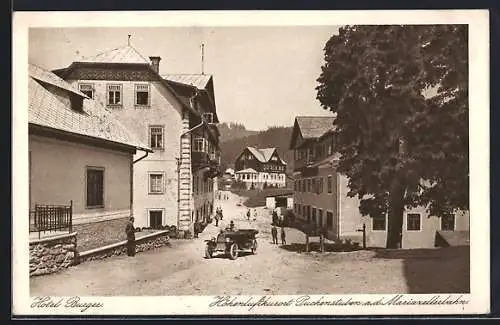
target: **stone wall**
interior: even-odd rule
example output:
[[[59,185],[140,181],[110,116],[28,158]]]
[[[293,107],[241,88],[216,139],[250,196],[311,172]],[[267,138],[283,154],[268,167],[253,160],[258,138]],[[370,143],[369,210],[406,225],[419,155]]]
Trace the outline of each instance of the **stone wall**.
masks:
[[[79,253],[78,263],[82,263],[87,261],[98,260],[104,259],[113,256],[117,256],[122,255],[127,253],[127,241],[124,241],[94,249]],[[158,248],[164,246],[168,245],[169,241],[168,232],[166,231],[159,231],[154,233],[143,236],[136,239],[136,253],[150,250]]]
[[[60,235],[48,238],[36,239],[30,240],[29,246],[30,256],[30,276],[35,276],[53,273],[57,272],[74,264],[77,253],[76,249],[77,245],[77,233],[75,232],[68,234]]]

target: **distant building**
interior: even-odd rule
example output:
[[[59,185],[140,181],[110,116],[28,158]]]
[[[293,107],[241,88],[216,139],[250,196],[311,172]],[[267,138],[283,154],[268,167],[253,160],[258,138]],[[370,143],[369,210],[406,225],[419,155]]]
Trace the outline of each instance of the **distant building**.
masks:
[[[294,214],[309,223],[326,228],[328,238],[333,239],[345,237],[360,236],[359,230],[366,224],[367,240],[367,246],[384,247],[386,243],[387,229],[387,214],[373,217],[363,217],[359,211],[359,199],[346,196],[349,190],[347,177],[339,174],[336,170],[339,156],[336,152],[335,138],[333,134],[334,128],[334,117],[307,117],[299,116],[295,118],[290,147],[294,152]],[[458,236],[468,236],[469,224],[469,212],[463,212],[439,217],[429,216],[424,207],[406,210],[404,214],[402,248],[417,248],[434,247],[440,239],[451,241]]]
[[[232,177],[236,174],[235,173],[234,169],[230,168],[227,168],[225,172],[223,173],[226,175],[228,175]]]
[[[286,186],[286,162],[280,158],[276,148],[269,148],[259,149],[252,147],[246,147],[243,151],[237,158],[235,162],[235,180],[244,183],[248,189],[252,188],[259,189],[270,187],[274,187],[281,188]]]
[[[134,197],[133,213],[137,227],[158,228],[167,225],[175,225],[180,231],[193,230],[194,221],[206,220],[213,210],[214,192],[214,178],[218,175],[219,155],[219,135],[216,125],[218,121],[215,104],[213,80],[212,75],[162,75],[159,70],[160,57],[153,56],[147,59],[132,46],[129,45],[107,51],[92,57],[78,60],[66,68],[54,72],[111,111],[114,118],[138,135],[140,140],[148,143],[154,152],[148,155],[138,155],[134,158],[141,161],[134,165],[133,177]]]
[[[30,210],[34,211],[35,205],[68,206],[72,203],[73,224],[101,221],[118,217],[129,217],[132,209],[132,172],[136,150],[142,153],[153,152],[120,123],[114,119],[106,108],[51,72],[37,66],[29,64],[28,91],[29,104],[28,115],[29,149],[29,200]],[[35,220],[30,218],[30,228],[37,227]],[[55,217],[50,222],[55,222],[59,219]]]

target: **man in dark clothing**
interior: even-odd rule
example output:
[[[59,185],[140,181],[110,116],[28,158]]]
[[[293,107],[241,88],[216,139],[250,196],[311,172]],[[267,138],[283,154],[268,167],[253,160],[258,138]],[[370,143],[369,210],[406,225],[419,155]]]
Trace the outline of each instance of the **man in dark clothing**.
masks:
[[[273,241],[273,244],[278,244],[277,231],[277,229],[273,224],[271,232]]]
[[[282,245],[286,245],[286,236],[284,227],[281,227],[281,231],[280,236],[281,234],[281,239]]]
[[[127,237],[127,252],[128,256],[135,256],[135,237],[134,218],[130,217],[129,221],[126,226],[125,230]]]

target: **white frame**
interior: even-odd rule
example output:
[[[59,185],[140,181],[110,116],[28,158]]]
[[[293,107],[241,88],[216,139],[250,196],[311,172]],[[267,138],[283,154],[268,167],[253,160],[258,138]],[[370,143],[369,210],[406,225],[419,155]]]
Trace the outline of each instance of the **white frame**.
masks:
[[[409,211],[411,212],[404,212],[404,214],[405,230],[408,232],[421,232],[423,227],[422,220],[423,220],[422,215],[422,213],[418,212],[413,212]],[[408,227],[408,215],[411,214],[418,214],[419,216],[419,220],[420,220],[419,224],[420,226],[418,230],[409,230]]]
[[[148,171],[148,195],[161,195],[165,194],[165,172],[163,171]],[[160,175],[162,176],[161,187],[162,192],[152,192],[151,189],[151,175]]]
[[[134,85],[134,103],[135,107],[142,108],[147,108],[151,106],[151,88],[149,83],[137,83],[135,84]],[[138,98],[137,93],[138,91],[142,92],[146,92],[143,90],[138,90],[138,87],[142,87],[140,86],[147,86],[148,99],[148,103],[146,104],[138,104],[137,101]]]
[[[388,226],[388,214],[386,213],[384,213],[385,219],[385,229],[383,230],[375,230],[373,226],[373,219],[375,218],[371,217],[370,216],[371,222],[371,231],[374,232],[387,232]]]
[[[124,99],[123,96],[123,85],[120,83],[107,83],[106,86],[106,106],[111,107],[119,107],[123,106]],[[120,90],[119,89],[120,95],[120,103],[118,104],[114,104],[110,103],[110,97],[109,95],[110,89],[109,88],[113,86],[119,86]],[[117,91],[115,90],[110,90],[112,91]]]
[[[166,220],[165,219],[165,209],[163,208],[147,208],[147,227],[151,228],[150,217],[150,212],[156,212],[160,211],[162,214],[161,221],[161,225],[163,226]]]
[[[165,150],[165,138],[166,140],[165,133],[165,126],[163,125],[149,125],[148,128],[148,135],[149,143],[147,144],[151,145],[152,136],[152,134],[151,132],[153,128],[161,128],[162,132],[162,146],[160,147],[153,147],[151,146],[151,149],[156,150]]]
[[[106,172],[105,167],[101,167],[97,166],[88,165],[86,166],[85,167],[85,180],[84,197],[85,209],[101,209],[105,208],[106,204],[106,198],[105,194],[106,186]],[[103,184],[102,187],[102,205],[90,206],[88,204],[88,198],[87,194],[88,190],[88,172],[89,170],[98,171],[102,171],[103,176],[102,177]]]
[[[90,86],[92,93],[91,99],[95,99],[95,90],[94,83],[82,82],[80,83],[78,83],[78,90],[83,93],[82,89],[81,91],[81,86]],[[87,90],[86,90],[84,91],[89,91]]]

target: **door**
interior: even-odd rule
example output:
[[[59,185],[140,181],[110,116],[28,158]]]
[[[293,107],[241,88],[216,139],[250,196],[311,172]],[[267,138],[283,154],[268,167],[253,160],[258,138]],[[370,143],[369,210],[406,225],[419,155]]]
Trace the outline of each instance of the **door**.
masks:
[[[151,228],[154,229],[160,229],[162,226],[162,217],[163,211],[159,210],[155,210],[157,211],[149,211],[149,215],[150,221],[149,223]]]

